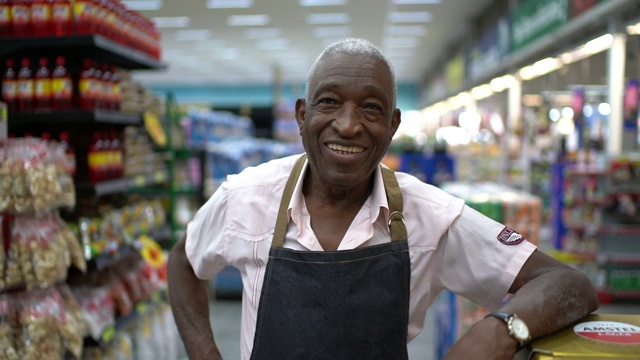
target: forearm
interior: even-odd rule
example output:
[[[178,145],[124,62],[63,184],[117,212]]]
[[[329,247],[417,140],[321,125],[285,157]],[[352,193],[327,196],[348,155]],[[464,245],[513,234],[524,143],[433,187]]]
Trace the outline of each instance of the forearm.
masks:
[[[532,338],[536,338],[556,331],[593,311],[598,308],[598,299],[591,283],[587,277],[579,271],[567,268],[549,271],[534,278],[525,284],[518,290],[510,301],[502,307],[501,311],[515,314],[526,322]]]
[[[215,342],[209,319],[209,301],[206,283],[195,276],[192,268],[186,257],[184,249],[184,238],[174,248],[170,255],[168,265],[169,295],[171,306],[178,329],[188,354],[190,360],[207,359],[222,359]]]

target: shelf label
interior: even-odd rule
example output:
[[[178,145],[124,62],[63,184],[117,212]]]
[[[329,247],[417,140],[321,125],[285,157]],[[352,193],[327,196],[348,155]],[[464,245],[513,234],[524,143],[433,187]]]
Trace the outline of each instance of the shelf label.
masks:
[[[161,147],[165,147],[167,144],[167,138],[164,129],[162,125],[159,121],[157,115],[146,111],[143,115],[143,120],[146,128],[151,138],[155,144]]]
[[[154,175],[154,180],[156,183],[160,183],[165,181],[166,179],[165,173],[163,172],[156,172]]]
[[[143,314],[147,311],[148,307],[148,306],[147,302],[143,301],[136,305],[136,310],[138,314]]]
[[[109,342],[115,337],[116,331],[115,327],[113,326],[109,326],[104,330],[102,338],[104,342]]]
[[[140,187],[145,186],[146,184],[146,179],[144,175],[138,175],[133,178],[134,184],[135,186]]]

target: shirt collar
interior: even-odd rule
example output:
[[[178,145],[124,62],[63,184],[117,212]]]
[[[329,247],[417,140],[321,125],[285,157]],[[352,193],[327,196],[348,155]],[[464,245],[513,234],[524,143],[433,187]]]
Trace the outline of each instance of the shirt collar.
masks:
[[[374,187],[370,196],[364,204],[370,204],[370,217],[372,225],[377,220],[380,215],[381,210],[383,210],[383,215],[387,218],[389,212],[387,199],[380,165],[379,163],[374,172]],[[301,223],[299,221],[304,203],[303,205],[302,181],[306,175],[309,164],[307,159],[298,178],[287,209],[288,219],[292,219],[297,224]]]

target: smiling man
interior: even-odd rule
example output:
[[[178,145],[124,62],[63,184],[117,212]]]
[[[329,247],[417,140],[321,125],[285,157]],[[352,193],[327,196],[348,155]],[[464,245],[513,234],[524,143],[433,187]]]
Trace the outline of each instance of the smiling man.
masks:
[[[380,163],[402,118],[396,106],[396,81],[392,66],[382,52],[366,40],[348,38],[331,45],[317,58],[308,75],[305,98],[296,101],[296,115],[306,154],[271,161],[229,177],[189,223],[186,236],[173,248],[169,261],[170,300],[176,321],[190,359],[221,359],[209,322],[206,282],[228,264],[239,269],[243,283],[241,344],[241,359],[407,359],[407,344],[421,332],[426,311],[443,289],[448,289],[496,312],[476,324],[446,355],[452,359],[512,359],[519,345],[556,330],[598,308],[597,297],[587,277],[541,253],[519,233],[476,212],[448,194],[409,175],[393,172]],[[502,304],[507,293],[515,294],[508,303]]]

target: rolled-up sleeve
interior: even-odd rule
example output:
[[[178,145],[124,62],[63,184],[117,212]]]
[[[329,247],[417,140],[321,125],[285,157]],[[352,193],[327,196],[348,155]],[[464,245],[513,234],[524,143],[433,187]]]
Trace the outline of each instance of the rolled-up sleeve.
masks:
[[[495,309],[499,307],[520,270],[536,247],[525,239],[520,242],[504,243],[498,239],[505,229],[504,225],[485,216],[473,209],[465,205],[459,217],[454,221],[446,234],[442,238],[438,251],[438,279],[443,287],[476,303],[489,309]]]
[[[187,236],[186,241],[186,254],[189,261],[194,270],[195,275],[202,280],[207,280],[211,278],[223,268],[226,264],[224,253],[225,251],[225,231],[227,200],[227,184],[223,183],[201,208],[196,213],[194,217],[188,224],[186,232]]]

